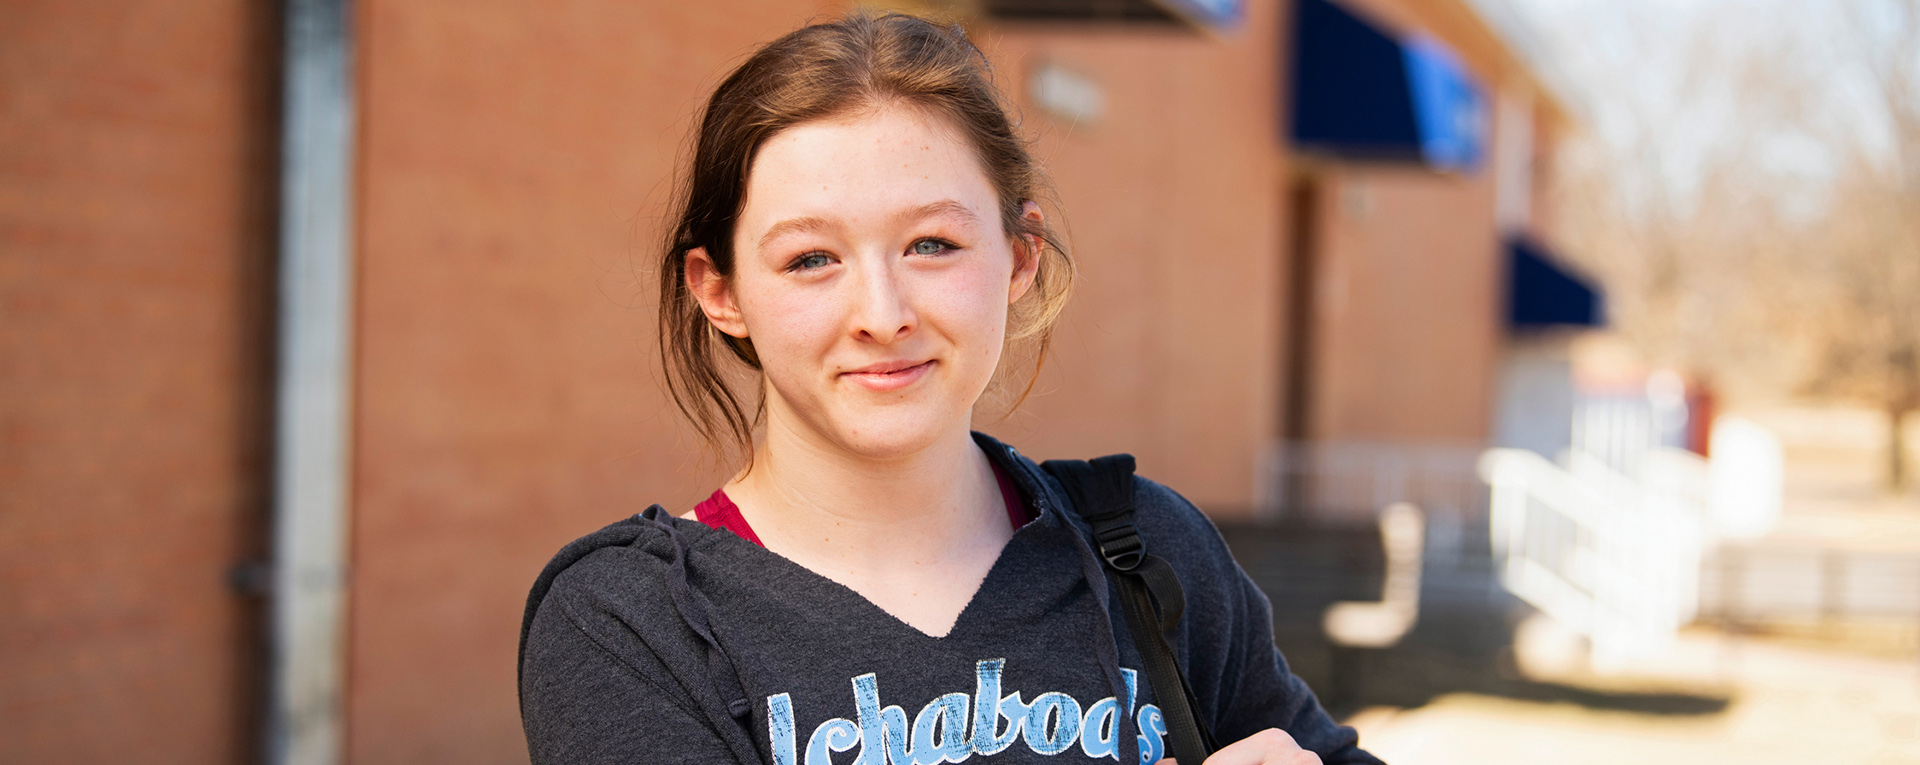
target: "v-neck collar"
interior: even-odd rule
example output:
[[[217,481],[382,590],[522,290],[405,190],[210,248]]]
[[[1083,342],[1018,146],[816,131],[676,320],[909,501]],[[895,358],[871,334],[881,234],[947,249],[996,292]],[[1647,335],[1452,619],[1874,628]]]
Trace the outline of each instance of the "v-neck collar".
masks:
[[[738,544],[750,549],[728,553],[762,561],[773,575],[787,586],[800,583],[826,597],[844,602],[843,607],[865,610],[912,639],[939,644],[953,643],[955,636],[969,634],[987,626],[972,623],[987,617],[980,616],[982,595],[1002,586],[997,580],[1006,577],[1010,562],[1026,545],[1043,544],[1037,537],[1045,535],[1039,529],[1060,529],[1063,525],[1070,534],[1075,531],[1071,523],[1064,521],[1059,502],[1033,466],[1013,448],[977,430],[971,434],[998,472],[1006,476],[1034,515],[1031,520],[1014,531],[945,634],[936,636],[913,626],[850,587],[767,548],[756,539],[749,541],[730,529],[713,526],[692,518],[676,518],[672,521],[691,532],[701,546]],[[710,533],[727,539],[711,539]]]

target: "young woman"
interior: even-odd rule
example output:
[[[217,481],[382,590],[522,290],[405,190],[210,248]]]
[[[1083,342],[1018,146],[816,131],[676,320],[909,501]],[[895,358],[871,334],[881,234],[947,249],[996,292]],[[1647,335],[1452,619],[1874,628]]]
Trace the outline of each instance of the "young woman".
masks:
[[[1167,723],[1084,523],[1055,479],[1007,446],[968,429],[974,407],[994,381],[1010,342],[1044,347],[1073,270],[1036,203],[1044,181],[990,82],[987,62],[959,31],[904,15],[859,15],[803,28],[762,48],[722,83],[707,104],[661,271],[662,346],[673,396],[709,440],[747,452],[742,471],[683,518],[656,507],[568,545],[535,583],[522,636],[520,703],[535,763],[862,763],[1158,761],[1167,754]],[[1161,485],[1135,481],[1135,522],[1147,544],[1177,572],[1188,604],[1172,647],[1191,685],[1199,716],[1223,746],[1207,764],[1378,762],[1357,747],[1355,733],[1332,722],[1272,645],[1269,604],[1234,563],[1217,533],[1192,505]],[[729,365],[756,373],[752,408],[729,385]]]

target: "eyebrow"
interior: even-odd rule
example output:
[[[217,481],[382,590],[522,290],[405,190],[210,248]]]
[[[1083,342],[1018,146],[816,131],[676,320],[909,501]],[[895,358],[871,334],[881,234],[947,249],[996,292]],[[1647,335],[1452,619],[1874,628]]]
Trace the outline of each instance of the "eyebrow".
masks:
[[[832,227],[826,219],[816,216],[807,216],[784,220],[771,226],[762,236],[759,243],[759,248],[763,250],[773,241],[788,234],[816,231]]]
[[[960,218],[969,225],[979,224],[979,218],[970,208],[952,199],[946,199],[924,205],[902,212],[895,217],[896,221],[918,220],[943,216]]]
[[[978,225],[981,219],[969,208],[956,200],[946,199],[904,210],[894,216],[894,222],[921,220],[934,217],[954,217],[969,225]],[[804,216],[781,221],[770,227],[760,238],[759,246],[762,250],[778,238],[792,234],[810,232],[831,228],[835,225],[827,219],[817,216]]]

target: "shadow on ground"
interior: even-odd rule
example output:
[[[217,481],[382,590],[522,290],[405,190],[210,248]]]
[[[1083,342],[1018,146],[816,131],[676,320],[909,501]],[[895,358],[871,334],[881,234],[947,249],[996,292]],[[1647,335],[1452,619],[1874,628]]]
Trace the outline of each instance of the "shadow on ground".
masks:
[[[1385,566],[1378,533],[1371,527],[1228,524],[1220,528],[1237,559],[1273,601],[1276,641],[1295,673],[1305,680],[1337,718],[1370,706],[1419,707],[1450,693],[1470,693],[1543,703],[1566,703],[1594,709],[1667,716],[1719,714],[1729,706],[1731,698],[1666,690],[1598,688],[1534,680],[1524,676],[1515,665],[1513,646],[1516,627],[1532,611],[1499,587],[1483,544],[1478,550],[1469,544],[1460,554],[1429,559],[1423,576],[1420,620],[1398,645],[1384,649],[1354,649],[1332,645],[1321,630],[1321,615],[1333,602],[1378,600]]]

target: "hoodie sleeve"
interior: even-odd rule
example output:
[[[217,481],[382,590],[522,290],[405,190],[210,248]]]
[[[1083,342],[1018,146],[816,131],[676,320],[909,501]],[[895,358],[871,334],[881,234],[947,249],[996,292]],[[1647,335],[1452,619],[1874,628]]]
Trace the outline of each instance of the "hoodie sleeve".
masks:
[[[1358,732],[1333,720],[1304,682],[1291,672],[1273,640],[1271,606],[1263,592],[1234,563],[1234,573],[1238,575],[1237,619],[1233,627],[1236,638],[1229,654],[1229,673],[1238,679],[1236,693],[1225,701],[1220,737],[1222,745],[1244,738],[1270,726],[1287,731],[1303,748],[1314,751],[1326,765],[1382,765],[1380,760],[1358,747]]]
[[[1279,728],[1293,737],[1300,746],[1316,753],[1326,765],[1382,765],[1380,760],[1358,747],[1358,732],[1333,720],[1304,681],[1292,673],[1274,641],[1271,603],[1233,558],[1218,530],[1195,506],[1167,487],[1141,478],[1137,503],[1149,544],[1165,551],[1183,582],[1188,609],[1182,625],[1189,678],[1202,705],[1212,713],[1212,732],[1220,745],[1227,745],[1269,728]]]
[[[539,765],[550,763],[736,763],[737,758],[704,717],[632,665],[632,657],[622,658],[595,639],[561,598],[548,597],[530,622],[522,669],[522,719],[532,763]]]

